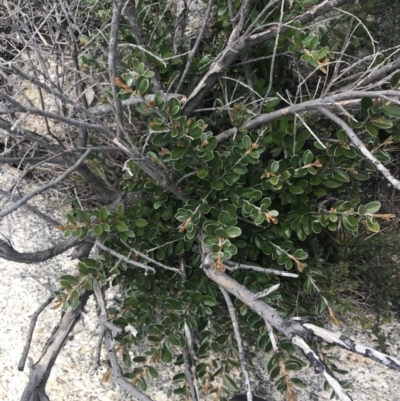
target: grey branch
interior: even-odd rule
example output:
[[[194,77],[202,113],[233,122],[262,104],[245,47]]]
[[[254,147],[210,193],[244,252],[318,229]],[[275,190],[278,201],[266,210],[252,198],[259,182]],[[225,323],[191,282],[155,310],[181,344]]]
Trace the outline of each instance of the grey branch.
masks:
[[[267,41],[275,37],[278,32],[278,24],[264,31],[255,33],[247,37],[239,37],[232,43],[227,46],[214,61],[207,72],[192,90],[181,112],[187,115],[193,111],[217,81],[230,67],[241,51]],[[303,24],[311,21],[321,15],[323,15],[337,7],[354,2],[354,0],[324,0],[323,2],[312,7],[300,15],[286,22],[286,24],[280,28],[280,32],[284,32],[290,24],[295,21],[299,21]]]
[[[155,98],[155,94],[150,94],[143,96],[135,95],[126,100],[122,101],[122,107],[126,108],[127,107],[132,106],[141,102],[147,103],[154,102]],[[113,107],[110,103],[105,105],[92,107],[88,109],[91,114],[97,116],[109,114],[113,112]],[[172,93],[168,94],[164,94],[164,99],[168,100],[173,97],[177,98],[183,105],[187,99],[184,95]]]
[[[247,401],[253,401],[250,380],[246,358],[241,336],[235,308],[233,304],[229,294],[224,288],[220,286],[219,288],[223,295],[227,305],[233,328],[238,348],[239,356],[240,361],[243,375],[244,386],[246,390],[247,397]]]
[[[177,56],[181,50],[184,36],[184,33],[187,21],[187,15],[188,11],[187,9],[186,0],[173,0],[171,13],[173,17],[174,26],[173,49],[172,55]],[[205,21],[207,21],[208,17],[205,17]]]
[[[183,348],[182,353],[183,358],[185,367],[185,376],[188,384],[191,401],[199,401],[200,398],[198,389],[196,373],[193,347],[193,343],[192,334],[186,322],[184,322],[184,333],[186,342],[186,346]],[[184,254],[179,257],[179,266],[181,274],[181,281],[185,282],[187,278],[186,269],[185,257]]]
[[[303,325],[311,331],[313,335],[314,335],[326,342],[335,344],[345,349],[349,350],[353,352],[372,359],[377,362],[385,366],[395,370],[400,371],[400,360],[393,357],[385,354],[369,347],[356,343],[349,338],[341,334],[332,332],[323,328],[307,323]]]
[[[15,100],[10,96],[3,92],[0,92],[0,97],[9,102],[19,109],[20,112],[29,112],[30,114],[37,115],[57,121],[82,129],[87,129],[91,130],[105,133],[111,140],[114,135],[110,135],[111,131],[103,125],[99,125],[87,123],[81,120],[77,120],[72,118],[66,117],[60,114],[57,114],[40,109],[33,107],[28,107],[23,105]]]
[[[328,367],[322,362],[316,354],[300,336],[296,335],[290,337],[292,343],[298,347],[302,351],[304,355],[310,362],[314,369],[315,373],[323,375],[326,380],[330,385],[337,395],[341,401],[352,401],[352,398],[344,391],[339,382],[335,377]]]
[[[12,128],[12,124],[1,118],[0,119],[0,128],[4,130],[9,133],[13,137],[19,137],[21,136],[34,143],[36,143],[51,152],[58,152],[61,150],[59,146],[49,143],[44,137],[39,135],[34,132],[18,127],[14,131]]]
[[[129,0],[126,5],[125,12],[127,16],[128,22],[138,45],[144,47],[147,45],[145,41],[145,35],[142,28],[141,22],[138,16],[136,8],[135,2]],[[153,71],[155,75],[152,80],[153,85],[155,90],[158,91],[163,89],[163,85],[160,79],[158,71],[147,59],[143,51],[141,51],[143,60],[149,70]],[[121,103],[124,105],[124,102]]]
[[[176,93],[180,91],[182,87],[187,74],[192,64],[194,57],[203,37],[206,26],[210,15],[214,0],[209,0],[204,18],[204,20],[202,26],[198,35],[195,43],[192,49],[190,50],[187,62],[185,66],[185,68],[180,78],[180,80],[176,89]],[[182,1],[184,0],[179,0]],[[174,44],[175,46],[175,41]]]
[[[293,115],[293,114],[302,112],[319,107],[325,107],[334,106],[336,103],[348,100],[356,100],[360,101],[363,97],[375,98],[386,97],[391,97],[394,104],[400,103],[397,99],[400,97],[400,91],[396,90],[387,90],[385,91],[350,91],[329,96],[292,105],[269,113],[260,115],[247,123],[244,127],[248,130],[257,128],[267,123],[283,117],[289,114]]]
[[[322,107],[317,107],[318,111],[323,114],[338,125],[344,130],[351,141],[362,153],[382,174],[396,189],[400,190],[400,181],[396,179],[382,163],[375,157],[372,154],[365,146],[364,144],[358,137],[347,123],[327,109]]]
[[[146,272],[149,271],[154,272],[155,270],[151,267],[135,261],[113,250],[102,244],[101,244],[99,240],[96,240],[96,245],[100,248],[108,252],[112,255],[120,260],[121,260],[130,265],[137,267],[143,268]]]
[[[86,291],[80,298],[78,307],[74,310],[69,308],[59,323],[54,329],[44,348],[44,350],[38,362],[33,365],[28,382],[21,397],[21,401],[47,401],[49,400],[46,394],[45,389],[46,384],[52,368],[56,360],[70,333],[81,316],[82,308],[86,305],[89,295]]]
[[[54,226],[60,225],[60,223],[51,217],[37,209],[36,207],[32,206],[27,203],[26,203],[22,206],[26,209],[37,216],[51,225]],[[0,196],[1,196],[9,200],[14,201],[21,199],[23,196],[12,195],[12,199],[10,194],[0,189]]]
[[[105,329],[104,338],[105,346],[109,360],[111,364],[113,375],[118,384],[121,388],[123,390],[139,401],[153,401],[124,378],[124,376],[118,361],[114,347],[114,341],[110,329],[110,323],[108,319],[104,297],[98,282],[94,280],[93,285],[93,289],[98,306],[99,304],[101,319],[101,323]],[[115,326],[122,334],[123,330],[114,325],[111,326]]]
[[[117,62],[118,58],[117,51],[118,38],[120,23],[120,19],[125,0],[113,0],[113,12],[111,24],[111,30],[109,42],[108,57],[108,69],[110,82],[112,87],[113,97],[113,103],[117,125],[117,137],[120,138],[122,137],[122,132],[120,126],[122,124],[123,114],[122,108],[121,101],[118,97],[118,92],[119,90],[114,81],[116,77],[117,67]]]
[[[72,173],[77,170],[91,152],[89,148],[78,160],[73,166],[68,169],[62,174],[55,179],[26,195],[6,209],[0,212],[0,218],[5,216],[11,213],[16,210],[30,199],[39,194],[49,189],[54,187],[61,182],[66,178]]]
[[[181,271],[177,268],[175,268],[165,265],[158,261],[154,259],[132,247],[132,246],[121,240],[122,243],[131,251],[141,257],[148,260],[150,262],[154,264],[167,270],[173,271],[179,274],[181,274]]]
[[[31,320],[27,336],[22,355],[18,364],[18,369],[19,371],[23,371],[25,366],[26,361],[29,351],[33,333],[36,325],[37,320],[42,311],[54,300],[54,297],[49,297],[46,301],[42,303],[39,307],[31,316]]]
[[[59,241],[56,245],[41,251],[21,253],[17,251],[9,244],[6,241],[0,240],[0,258],[7,260],[12,261],[19,263],[24,263],[28,264],[39,263],[50,259],[60,254],[61,254],[79,244],[79,240],[75,237],[71,237],[63,241]]]
[[[282,276],[298,278],[298,274],[284,271],[267,268],[256,266],[238,263],[234,263],[234,262],[228,260],[224,260],[223,262],[227,267],[228,269],[233,271],[237,269],[243,269],[252,270],[268,274],[272,274]]]
[[[224,273],[216,269],[213,264],[207,256],[210,249],[202,245],[203,267],[204,271],[208,277],[218,285],[223,288],[244,303],[273,327],[287,336],[295,345],[299,347],[307,358],[313,365],[316,373],[322,373],[332,387],[339,396],[342,401],[351,401],[351,398],[345,393],[336,379],[326,366],[309,347],[302,338],[307,336],[308,330],[302,325],[290,319],[281,316],[276,310],[266,303],[258,300],[251,291]]]

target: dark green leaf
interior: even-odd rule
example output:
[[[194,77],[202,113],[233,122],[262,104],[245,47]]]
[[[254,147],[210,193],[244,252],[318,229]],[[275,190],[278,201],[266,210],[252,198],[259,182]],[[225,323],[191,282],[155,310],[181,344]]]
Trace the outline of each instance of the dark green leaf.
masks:
[[[172,353],[169,349],[165,348],[163,348],[162,353],[162,358],[163,362],[168,363],[172,362],[173,357]]]
[[[231,392],[235,392],[239,389],[235,381],[232,379],[227,375],[224,376],[226,388]]]
[[[148,224],[146,220],[139,218],[141,219],[136,219],[135,221],[135,225],[138,227],[144,227]]]
[[[154,378],[157,379],[159,376],[157,369],[153,368],[155,367],[149,366],[148,365],[148,370],[150,375]]]
[[[117,228],[118,232],[124,232],[128,230],[128,228],[125,223],[121,221],[117,221],[116,226],[116,230]]]

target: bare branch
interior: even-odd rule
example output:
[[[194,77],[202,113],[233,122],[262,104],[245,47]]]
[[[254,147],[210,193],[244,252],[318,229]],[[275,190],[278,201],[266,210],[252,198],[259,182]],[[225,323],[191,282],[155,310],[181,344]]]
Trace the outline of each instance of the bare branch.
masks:
[[[254,33],[246,39],[240,37],[223,50],[217,58],[215,59],[210,68],[193,89],[190,94],[182,110],[185,115],[189,114],[194,110],[205,95],[212,87],[219,78],[224,74],[234,61],[239,53],[246,48],[251,47],[269,40],[275,37],[278,31],[278,27],[275,23],[273,27],[258,33]],[[300,15],[286,22],[286,26],[282,27],[280,31],[284,32],[290,24],[296,21],[300,21],[304,24],[330,11],[335,7],[337,7],[354,2],[356,0],[324,0],[323,2],[312,7]]]
[[[227,260],[222,261],[227,267],[228,269],[233,271],[237,269],[243,269],[252,270],[268,274],[272,274],[281,276],[292,277],[297,278],[299,274],[287,272],[279,270],[272,269],[256,266],[239,263],[235,263],[231,261]]]
[[[137,104],[141,102],[148,103],[154,102],[155,96],[154,94],[150,94],[143,97],[135,95],[126,100],[122,101],[122,107],[128,107]],[[110,103],[105,105],[92,107],[87,110],[94,116],[100,115],[105,115],[113,112],[113,107]],[[186,99],[184,95],[172,93],[167,93],[169,94],[164,94],[165,100],[168,100],[173,97],[177,98],[181,103],[185,103]]]
[[[61,150],[60,146],[49,143],[44,137],[35,133],[35,132],[18,127],[16,127],[15,132],[12,128],[12,125],[4,119],[0,118],[0,129],[2,129],[9,133],[13,138],[20,135],[28,140],[41,146],[50,151],[54,152],[58,152]]]
[[[300,324],[287,318],[283,317],[273,308],[263,301],[257,300],[256,296],[244,286],[240,284],[235,280],[224,273],[215,269],[211,264],[204,264],[204,270],[207,276],[217,284],[226,289],[226,290],[244,303],[279,331],[285,334],[289,339],[295,333],[301,336],[307,336],[307,330]]]
[[[100,331],[97,344],[96,343],[96,348],[94,360],[94,370],[96,370],[100,368],[101,366],[101,361],[100,363],[102,346],[103,342],[106,328],[102,327],[101,326]]]
[[[185,0],[173,0],[172,5],[172,14],[174,22],[174,28],[173,45],[172,54],[175,56],[179,54],[181,50],[183,41],[185,28],[186,26],[188,9]],[[206,22],[208,18],[206,16],[205,21]]]
[[[186,346],[182,349],[182,354],[185,366],[185,376],[188,384],[190,396],[192,401],[200,401],[199,391],[197,383],[195,364],[195,359],[194,361],[195,354],[193,348],[193,342],[192,335],[190,329],[185,320],[184,325],[184,333],[186,342]],[[181,275],[181,281],[184,282],[187,280],[186,267],[184,255],[181,255],[179,259],[179,267]]]
[[[146,46],[145,39],[144,40],[145,35],[142,28],[141,22],[138,16],[135,3],[134,1],[128,1],[126,5],[125,11],[130,27],[138,45],[142,47]],[[142,50],[142,58],[148,69],[154,72],[154,76],[152,80],[153,85],[155,90],[158,91],[163,90],[163,85],[159,76],[158,70],[148,61]],[[123,106],[124,101],[121,105]]]
[[[11,163],[9,164],[30,163],[53,164],[62,164],[60,165],[66,164],[64,160],[55,156],[49,157],[44,156],[42,157],[8,157],[0,158],[0,164]]]
[[[101,244],[99,240],[96,240],[96,246],[108,252],[112,255],[120,260],[124,261],[124,262],[133,266],[143,268],[146,272],[149,271],[153,272],[156,270],[155,269],[151,267],[135,261],[126,257],[123,255],[117,252],[102,244]]]
[[[22,205],[30,199],[39,194],[51,188],[56,186],[57,184],[61,182],[73,172],[77,170],[91,152],[89,148],[79,159],[73,166],[68,169],[62,174],[55,179],[26,195],[6,209],[0,212],[0,218],[5,216],[11,213],[16,210]]]
[[[35,207],[30,205],[26,202],[23,206],[23,207],[51,225],[54,226],[60,225],[60,222],[59,222],[51,217],[43,213]],[[15,201],[22,198],[24,196],[22,195],[14,195],[12,196],[8,193],[0,189],[0,196],[1,196],[11,201]]]
[[[106,309],[105,302],[103,295],[98,282],[95,280],[93,283],[93,289],[96,299],[98,305],[99,305],[101,316],[101,324],[106,327],[104,335],[105,346],[109,360],[110,361],[114,377],[121,389],[129,394],[139,401],[153,401],[134,386],[127,380],[126,380],[120,367],[118,361],[114,347],[114,341],[109,329],[108,328],[110,322],[109,321]],[[123,330],[115,326],[121,334]],[[106,326],[105,323],[109,323]]]
[[[253,399],[250,380],[245,353],[242,341],[238,322],[236,313],[235,308],[232,302],[229,294],[224,288],[220,286],[219,288],[223,295],[228,308],[237,344],[242,371],[244,384],[244,388],[246,389],[247,401],[252,401]]]
[[[86,304],[90,294],[86,291],[80,298],[78,306],[75,310],[69,308],[59,323],[54,329],[45,346],[41,356],[38,362],[32,366],[30,376],[21,398],[21,401],[30,401],[34,400],[43,401],[49,401],[45,391],[45,387],[52,368],[57,358],[59,353],[67,340],[70,333],[81,316],[82,309]]]
[[[373,70],[369,75],[364,78],[362,78],[355,82],[341,89],[341,91],[348,90],[352,90],[357,87],[362,87],[364,88],[373,83],[385,77],[390,77],[391,74],[396,71],[400,68],[400,56],[397,59],[383,66],[379,64],[379,68]]]
[[[260,115],[243,126],[248,130],[257,128],[267,123],[278,119],[290,114],[295,114],[312,109],[316,109],[319,107],[334,107],[337,102],[353,99],[359,101],[364,97],[375,98],[379,98],[385,96],[390,97],[390,101],[396,104],[400,104],[400,102],[396,99],[400,97],[400,91],[396,90],[388,90],[384,91],[352,91],[336,94],[329,96],[296,104],[265,114]]]
[[[154,264],[163,268],[167,270],[173,271],[177,273],[181,274],[181,271],[177,268],[173,268],[169,266],[165,265],[143,253],[132,247],[132,246],[121,240],[121,241],[130,251]]]
[[[39,263],[50,259],[60,254],[61,254],[79,244],[79,240],[75,237],[71,237],[63,241],[59,241],[56,245],[41,251],[21,253],[17,251],[9,244],[5,240],[0,240],[0,257],[3,259],[19,263],[27,263],[25,264]]]
[[[284,7],[285,1],[281,0],[281,4],[280,15],[278,24],[277,28],[277,32],[275,38],[275,43],[273,51],[273,56],[271,62],[269,81],[267,90],[263,100],[260,104],[259,107],[259,114],[261,114],[262,109],[266,100],[267,99],[272,87],[274,74],[275,62],[277,52],[279,37],[279,35],[282,29],[282,24],[284,12]]]
[[[344,392],[336,379],[324,363],[318,357],[305,342],[302,337],[307,336],[307,329],[300,324],[292,320],[283,317],[270,306],[262,301],[258,301],[256,297],[253,293],[230,277],[215,268],[212,263],[206,255],[209,253],[207,247],[202,246],[203,263],[203,267],[206,274],[210,279],[240,300],[244,303],[267,322],[279,331],[285,334],[293,343],[299,347],[307,358],[312,364],[316,373],[322,373],[335,391],[343,401],[351,401],[351,398]]]
[[[273,292],[279,289],[280,287],[280,283],[277,284],[272,286],[256,294],[256,298],[258,299],[263,298],[267,296]]]
[[[0,92],[0,97],[8,101],[13,104],[22,112],[28,112],[31,114],[37,115],[57,121],[59,121],[75,127],[83,129],[87,129],[95,131],[99,131],[105,133],[111,140],[114,136],[109,129],[102,125],[89,124],[81,120],[78,120],[64,116],[33,107],[27,107],[16,101],[10,96],[3,92]]]
[[[330,111],[323,107],[317,107],[317,110],[323,114],[338,125],[344,130],[351,141],[362,153],[382,174],[396,189],[400,190],[400,181],[396,179],[384,165],[375,157],[372,154],[365,146],[364,144],[358,137],[347,123],[337,116]]]
[[[42,303],[39,307],[31,316],[31,320],[27,336],[22,355],[18,364],[18,369],[19,371],[23,371],[29,351],[33,333],[36,325],[37,320],[42,311],[54,300],[54,297],[49,297],[46,301]]]
[[[291,337],[292,343],[298,347],[302,351],[304,355],[310,362],[314,369],[315,373],[323,375],[326,380],[330,385],[337,395],[341,401],[352,401],[352,398],[344,391],[339,382],[335,377],[328,367],[322,362],[316,354],[299,335],[295,335]]]
[[[208,21],[210,15],[214,0],[209,0],[207,7],[206,12],[202,26],[198,35],[195,43],[193,47],[189,53],[188,59],[186,65],[176,89],[176,92],[179,92],[181,89],[185,80],[187,74],[192,64],[194,57],[203,37],[205,29],[207,25]],[[184,0],[179,0],[182,1]]]
[[[119,89],[114,82],[117,75],[117,67],[116,67],[118,58],[117,53],[118,36],[120,23],[120,19],[125,0],[113,0],[113,12],[111,24],[111,30],[109,42],[108,59],[108,69],[110,82],[112,87],[113,97],[113,102],[117,124],[117,137],[120,138],[122,137],[122,132],[120,128],[120,124],[122,124],[123,115],[121,102],[118,97],[118,93]]]
[[[335,344],[345,349],[349,350],[353,352],[372,359],[377,362],[385,366],[395,370],[400,371],[400,360],[373,349],[364,345],[355,343],[354,341],[347,337],[341,334],[332,332],[323,328],[307,323],[303,325],[312,332],[316,336],[320,338],[326,342]]]
[[[240,34],[242,31],[247,21],[248,16],[251,11],[252,6],[253,2],[252,0],[246,0],[242,1],[240,9],[238,13],[234,18],[234,22],[238,21],[234,25],[233,30],[228,39],[227,45],[228,47],[238,39]]]
[[[148,158],[143,156],[140,150],[136,147],[128,148],[116,138],[112,141],[122,149],[130,156],[140,168],[156,181],[159,185],[172,192],[177,198],[186,202],[189,198],[185,195],[182,192],[172,180],[167,173],[161,167],[154,163]]]

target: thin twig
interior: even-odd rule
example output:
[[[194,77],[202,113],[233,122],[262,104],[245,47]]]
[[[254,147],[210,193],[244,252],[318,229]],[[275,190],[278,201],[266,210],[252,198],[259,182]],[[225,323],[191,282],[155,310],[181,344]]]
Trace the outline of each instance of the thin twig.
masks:
[[[23,206],[23,207],[51,225],[53,226],[57,226],[61,224],[60,222],[45,214],[39,210],[35,207],[30,205],[26,202]],[[14,195],[12,198],[11,195],[4,191],[0,189],[0,196],[1,196],[7,199],[14,201],[21,198],[23,196],[19,195]]]
[[[184,323],[184,333],[186,342],[186,346],[183,348],[182,353],[185,366],[185,375],[189,388],[189,392],[191,397],[191,401],[200,401],[199,391],[197,383],[196,369],[195,362],[195,354],[193,350],[193,342],[192,335],[186,321]],[[187,278],[185,258],[184,255],[180,255],[179,260],[179,267],[181,274],[181,281],[185,282]]]
[[[243,269],[252,270],[268,274],[281,275],[279,276],[292,277],[297,278],[299,274],[286,272],[284,271],[278,270],[256,266],[248,265],[239,263],[235,263],[224,259],[223,264],[227,266],[228,270],[232,270],[233,271],[237,269]]]
[[[155,75],[151,81],[153,85],[155,90],[158,91],[163,89],[163,85],[160,79],[158,71],[147,59],[145,55],[145,48],[146,44],[145,39],[145,35],[143,31],[141,22],[138,16],[135,3],[134,1],[128,1],[125,10],[130,27],[138,45],[141,46],[142,59],[146,65],[149,70],[153,71]],[[155,57],[157,55],[151,54]]]
[[[120,240],[128,249],[137,255],[145,259],[146,259],[152,263],[167,270],[173,271],[180,274],[180,270],[177,268],[175,268],[165,265],[158,261],[141,252],[129,245],[125,242],[122,240]]]
[[[204,33],[211,11],[214,0],[209,0],[204,18],[204,20],[201,28],[193,48],[190,52],[188,58],[185,68],[182,74],[179,82],[175,91],[178,92],[180,91],[184,83],[187,74],[192,64],[194,57],[203,37]]]
[[[26,340],[20,360],[18,364],[18,371],[23,371],[29,351],[31,343],[32,337],[36,324],[38,318],[41,313],[54,299],[53,295],[52,297],[49,297],[46,301],[42,303],[36,311],[31,315],[31,319],[27,335]]]
[[[129,394],[139,401],[153,401],[130,383],[124,376],[118,361],[114,347],[114,339],[110,331],[104,323],[107,322],[109,323],[108,317],[106,309],[104,297],[99,284],[96,279],[93,282],[93,291],[95,295],[98,306],[99,305],[101,317],[101,323],[105,328],[104,339],[106,351],[110,362],[114,377],[121,389]],[[118,328],[122,333],[122,329]]]
[[[117,86],[114,82],[117,75],[117,59],[118,61],[117,52],[118,38],[120,22],[121,15],[123,6],[125,2],[124,0],[114,0],[113,8],[113,12],[111,24],[111,29],[109,42],[108,55],[108,72],[113,94],[113,103],[117,122],[122,123],[123,115],[121,101],[118,97],[119,88]],[[117,137],[122,139],[122,131],[117,123]]]
[[[6,209],[0,212],[0,218],[5,216],[11,213],[16,210],[30,199],[39,194],[55,186],[66,178],[72,173],[77,170],[91,152],[89,148],[78,160],[73,166],[68,169],[62,174],[60,176],[39,188],[26,195]]]
[[[105,333],[105,329],[102,325],[102,327],[100,327],[100,332],[98,338],[98,340],[95,351],[94,364],[94,370],[96,370],[100,368],[101,366],[101,361],[100,363],[101,358],[101,354],[102,346],[104,338]]]
[[[123,255],[115,251],[104,245],[98,240],[96,240],[96,245],[100,248],[108,252],[112,255],[128,264],[133,265],[131,266],[139,267],[145,269],[146,273],[148,271],[155,272],[155,269],[151,267],[135,261],[126,257]]]
[[[355,133],[350,126],[337,116],[330,111],[323,107],[317,107],[317,110],[323,114],[338,125],[344,130],[354,146],[358,148],[361,152],[382,174],[396,189],[400,190],[400,181],[396,179],[384,165],[368,150],[364,144]]]
[[[279,21],[277,27],[277,32],[275,38],[275,44],[273,50],[273,56],[271,62],[270,71],[269,82],[268,87],[263,100],[260,104],[258,114],[261,114],[262,109],[267,98],[271,90],[274,79],[273,80],[274,75],[275,61],[277,52],[279,37],[282,28],[282,24],[284,12],[284,7],[285,1],[281,0],[281,5]]]
[[[241,365],[245,391],[246,389],[247,401],[252,401],[253,399],[250,380],[247,363],[244,350],[238,322],[236,312],[233,304],[229,294],[223,287],[219,286],[220,290],[223,295],[228,308],[229,313],[238,348],[239,357]]]

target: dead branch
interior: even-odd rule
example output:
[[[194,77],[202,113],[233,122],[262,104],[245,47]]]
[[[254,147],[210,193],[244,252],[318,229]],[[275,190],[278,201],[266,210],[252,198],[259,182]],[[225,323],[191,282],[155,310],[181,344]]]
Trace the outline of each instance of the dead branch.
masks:
[[[24,203],[23,207],[37,216],[51,225],[54,226],[60,225],[60,223],[56,220],[44,213],[39,210],[35,207],[28,204],[28,203]],[[25,195],[14,195],[12,196],[8,193],[0,189],[0,196],[1,196],[8,200],[12,201],[16,201],[22,198]]]
[[[256,271],[261,272],[267,274],[272,274],[281,276],[292,277],[297,278],[299,274],[287,272],[279,270],[250,265],[238,263],[234,263],[234,262],[228,260],[224,260],[223,263],[227,266],[228,270],[235,271],[233,270],[240,269],[244,269]]]
[[[238,348],[239,356],[240,361],[242,370],[244,386],[246,390],[247,397],[247,401],[253,401],[253,399],[250,380],[246,358],[241,336],[235,308],[233,304],[229,294],[224,288],[220,286],[220,290],[224,297],[225,301],[227,305],[233,328]]]
[[[41,356],[37,363],[32,366],[30,376],[21,398],[21,401],[49,401],[45,389],[46,384],[53,366],[70,333],[80,318],[82,309],[86,304],[90,294],[86,291],[80,298],[78,306],[75,310],[70,309],[66,312],[58,325],[54,329],[45,346]]]
[[[118,362],[114,347],[114,337],[111,333],[108,327],[105,323],[110,323],[108,317],[106,309],[104,297],[99,284],[96,280],[93,283],[93,291],[95,295],[96,301],[100,309],[101,323],[105,328],[104,338],[106,350],[108,355],[109,360],[111,364],[113,375],[115,379],[121,388],[123,390],[132,396],[139,401],[152,401],[152,400],[130,383],[124,376]],[[116,334],[115,335],[122,332],[122,329],[116,328],[120,330],[113,333]]]
[[[293,335],[291,338],[292,343],[299,348],[310,363],[313,368],[315,373],[323,375],[341,401],[353,401],[349,394],[345,392],[338,381],[334,375],[326,365],[321,361],[317,355],[308,345],[303,338],[297,335]]]
[[[77,245],[79,241],[76,237],[71,237],[65,240],[60,241],[55,245],[51,247],[41,251],[21,253],[15,250],[10,244],[3,240],[0,240],[0,257],[3,259],[19,263],[24,263],[28,264],[44,262],[54,257],[63,253]]]
[[[338,125],[344,130],[351,141],[362,153],[382,174],[396,189],[400,190],[400,181],[394,177],[384,165],[375,157],[372,154],[365,146],[363,142],[361,141],[348,124],[344,122],[341,118],[337,116],[327,109],[322,107],[318,107],[317,110],[323,114]]]
[[[142,47],[146,47],[145,36],[143,31],[141,22],[138,16],[135,3],[130,1],[126,3],[125,11],[130,27],[138,45]],[[156,91],[161,91],[164,87],[161,81],[158,70],[148,61],[146,57],[143,57],[143,59],[148,69],[154,72],[154,76],[152,82],[153,86]],[[144,56],[144,52],[142,50],[142,55]],[[124,102],[122,102],[122,106],[124,107]]]
[[[0,212],[0,218],[5,216],[11,213],[16,210],[30,199],[39,194],[49,189],[54,187],[68,177],[72,173],[77,170],[91,152],[89,148],[79,159],[74,165],[65,171],[65,172],[55,179],[31,192],[23,197],[19,200],[6,209]]]
[[[320,327],[307,323],[303,325],[312,332],[316,336],[322,339],[323,341],[337,345],[343,348],[366,357],[370,358],[375,361],[385,366],[395,370],[400,371],[400,361],[393,357],[385,354],[367,346],[360,344],[355,343],[354,341],[347,337],[339,333],[335,333]]]
[[[184,70],[180,78],[179,82],[175,91],[179,93],[182,87],[185,80],[187,74],[192,64],[194,57],[203,37],[205,29],[207,25],[210,15],[214,0],[210,0],[208,3],[203,23],[198,35],[195,43],[192,49],[190,50],[187,62]],[[183,0],[176,1],[179,4],[183,2]],[[175,47],[175,42],[174,45]]]
[[[117,53],[117,47],[121,13],[125,2],[124,0],[114,0],[113,5],[113,14],[111,24],[111,30],[109,42],[108,61],[108,65],[109,79],[112,87],[113,97],[113,103],[117,125],[117,137],[120,138],[122,137],[122,132],[120,126],[122,124],[123,112],[121,102],[118,97],[118,93],[119,89],[114,82],[117,75],[116,67],[118,58]]]
[[[118,259],[124,261],[124,262],[133,266],[143,268],[146,272],[148,271],[155,272],[154,268],[151,267],[135,261],[126,257],[123,255],[115,251],[100,243],[100,241],[96,240],[96,246],[97,246],[101,249],[105,250]]]
[[[183,348],[182,353],[183,358],[185,367],[185,374],[186,380],[188,384],[189,389],[189,393],[192,401],[199,401],[200,399],[199,391],[198,386],[196,374],[193,345],[192,335],[189,327],[185,321],[184,324],[184,333],[186,342],[186,346]],[[179,266],[181,277],[181,281],[184,282],[187,280],[185,258],[182,254],[179,259]]]
[[[186,102],[181,111],[188,116],[197,106],[219,78],[227,71],[238,55],[241,51],[267,41],[275,37],[278,32],[278,27],[275,26],[259,33],[254,33],[248,37],[239,37],[233,41],[230,45],[226,47],[214,61],[210,68],[193,89],[188,97]],[[285,23],[287,27],[281,27],[281,32],[285,31],[289,25],[296,21],[300,21],[303,24],[307,23],[321,15],[323,15],[337,7],[351,3],[355,0],[326,0],[321,3],[314,6],[309,9],[302,14]]]
[[[179,274],[181,274],[181,271],[177,268],[173,268],[162,263],[154,259],[143,253],[132,247],[132,246],[121,240],[122,243],[133,253],[145,259],[154,264],[167,270],[173,271]]]
[[[203,268],[205,273],[210,279],[240,300],[244,303],[273,327],[284,334],[293,342],[293,344],[299,347],[306,357],[312,364],[316,373],[322,373],[342,401],[351,401],[351,398],[345,393],[337,380],[329,369],[309,347],[303,339],[308,336],[308,330],[302,325],[290,319],[283,317],[269,305],[262,301],[257,300],[256,296],[244,286],[241,285],[233,279],[215,268],[208,255],[210,251],[206,246],[202,245],[202,252]]]
[[[172,3],[172,10],[171,12],[173,16],[174,22],[174,29],[173,50],[172,54],[175,56],[179,54],[181,50],[184,36],[184,31],[186,26],[187,20],[187,15],[188,11],[185,0],[174,0]],[[209,18],[206,16],[205,21]]]
[[[46,301],[42,303],[39,307],[31,316],[31,321],[29,327],[27,336],[22,355],[18,364],[18,369],[19,371],[23,371],[29,351],[33,333],[36,325],[37,320],[42,311],[54,300],[54,297],[49,297]]]

